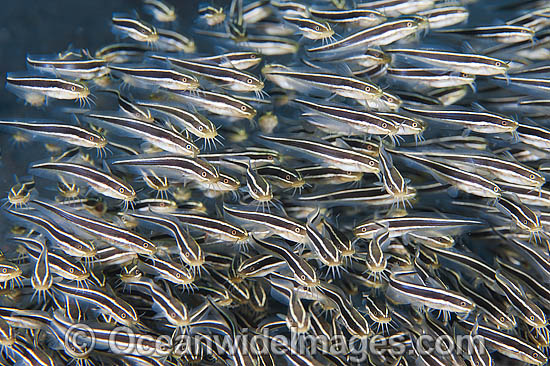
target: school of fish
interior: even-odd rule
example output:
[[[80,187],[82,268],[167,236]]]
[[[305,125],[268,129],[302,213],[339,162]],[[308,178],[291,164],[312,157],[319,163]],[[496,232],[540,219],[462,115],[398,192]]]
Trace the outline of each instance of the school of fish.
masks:
[[[24,176],[16,177],[0,209],[7,228],[0,260],[0,365],[102,365],[361,366],[546,365],[550,348],[550,190],[545,186],[550,167],[550,5],[547,1],[425,0],[230,0],[198,6],[194,24],[182,24],[176,7],[163,0],[143,0],[140,8],[111,15],[112,38],[99,50],[71,49],[46,55],[27,55],[26,70],[7,73],[5,88],[30,110],[41,112],[43,118],[0,117],[0,133],[11,135],[17,155],[31,147],[40,149]],[[272,346],[262,352],[261,341]],[[194,340],[184,348],[181,339]]]

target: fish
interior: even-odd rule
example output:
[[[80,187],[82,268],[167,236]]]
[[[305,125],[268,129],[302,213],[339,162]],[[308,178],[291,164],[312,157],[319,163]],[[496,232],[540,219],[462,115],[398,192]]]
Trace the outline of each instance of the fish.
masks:
[[[181,92],[173,96],[176,99],[180,99],[191,104],[215,114],[229,117],[240,118],[251,120],[255,117],[257,112],[255,108],[246,102],[234,97],[225,94],[212,92],[204,90],[199,90],[193,93]]]
[[[219,66],[206,63],[169,57],[165,57],[160,55],[151,55],[150,58],[158,60],[164,60],[170,64],[178,68],[183,69],[194,74],[201,76],[218,84],[225,89],[240,92],[260,92],[264,86],[263,82],[253,75],[236,69]]]
[[[301,99],[296,99],[293,101],[311,112],[305,115],[311,119],[313,124],[317,124],[327,129],[332,129],[339,132],[347,131],[351,134],[360,134],[364,133],[376,135],[396,135],[398,127],[391,121],[372,113],[360,111],[342,106],[320,104],[315,102]]]
[[[80,164],[60,162],[54,163],[42,163],[31,166],[31,169],[38,170],[43,170],[57,174],[65,175],[83,182],[90,186],[97,192],[109,197],[122,200],[125,205],[131,204],[136,197],[136,193],[131,186],[120,179],[89,166]]]
[[[93,289],[74,287],[66,284],[56,283],[54,286],[54,290],[60,292],[63,296],[76,298],[88,303],[94,304],[106,312],[122,325],[132,325],[138,322],[138,317],[133,308],[129,304],[122,300],[108,295],[99,290]]]
[[[48,265],[49,269],[52,273],[60,276],[67,280],[80,281],[85,281],[90,275],[87,269],[80,263],[74,263],[63,256],[53,252],[48,252]],[[44,246],[43,242],[37,239],[28,237],[13,237],[12,240],[22,243],[25,247],[25,249],[30,257],[37,262],[40,257],[41,251]]]
[[[75,214],[57,206],[43,201],[36,200],[32,200],[31,203],[51,214],[70,222],[81,230],[100,237],[104,240],[124,250],[128,250],[146,254],[153,254],[156,250],[156,245],[144,238],[127,230],[118,227],[110,223]]]
[[[196,45],[194,40],[180,33],[171,30],[159,28],[157,30],[159,38],[155,43],[155,47],[162,51],[167,52],[178,52],[191,53],[196,52]]]
[[[101,59],[96,59],[89,57],[84,58],[85,54],[73,59],[66,58],[62,59],[55,57],[40,55],[28,55],[26,61],[30,68],[47,73],[70,79],[76,79],[89,80],[102,77],[108,74],[109,70],[105,60]]]
[[[368,220],[365,222],[356,226],[353,231],[355,236],[366,239],[372,239],[378,230],[382,227],[387,227],[391,237],[397,237],[409,232],[427,232],[434,230],[450,229],[461,226],[481,224],[481,222],[476,220],[438,218],[424,217],[419,216],[415,217],[405,217],[387,218],[380,220]]]
[[[169,90],[179,91],[196,90],[200,85],[198,79],[191,75],[166,68],[144,67],[120,66],[116,66],[112,65],[110,69],[114,75],[120,77],[123,82],[131,86],[152,89],[163,88]]]
[[[27,181],[19,182],[12,186],[9,190],[6,203],[9,203],[10,208],[14,206],[17,208],[22,207],[29,201],[32,195],[35,188],[35,183],[34,179],[32,179]]]
[[[334,31],[328,23],[322,24],[324,23],[308,18],[304,18],[285,16],[282,18],[288,23],[292,24],[297,27],[300,32],[302,32],[304,38],[315,40],[322,40],[331,39],[334,33]]]
[[[50,241],[52,247],[56,247],[62,250],[66,254],[75,257],[82,258],[90,258],[96,256],[97,250],[93,243],[89,243],[74,235],[55,223],[42,217],[27,213],[10,210],[9,213],[19,218],[38,226],[38,231],[49,237]]]
[[[112,29],[115,34],[119,34],[124,37],[128,37],[136,41],[150,44],[154,44],[159,38],[156,28],[149,24],[141,20],[131,16],[123,14],[113,14],[111,19],[112,25]]]
[[[224,210],[229,216],[243,221],[243,224],[251,224],[265,228],[272,233],[280,236],[288,240],[298,243],[304,243],[306,239],[306,226],[297,220],[266,212],[247,210],[224,206]]]
[[[400,302],[403,301],[416,303],[434,309],[453,312],[464,313],[468,313],[474,310],[475,304],[469,299],[463,296],[459,293],[415,283],[414,273],[404,272],[393,272],[390,276],[389,286],[387,291],[390,292],[389,296]],[[409,278],[408,282],[405,278]]]
[[[454,52],[441,51],[417,49],[402,49],[396,48],[385,50],[391,54],[396,54],[415,59],[430,65],[441,67],[450,70],[473,75],[484,75],[482,76],[507,74],[509,67],[505,61],[485,56],[473,54],[466,54]]]
[[[532,41],[535,33],[532,29],[525,27],[510,25],[505,26],[492,26],[482,27],[464,28],[436,31],[439,33],[444,33],[453,35],[457,35],[476,38],[479,39],[493,39],[498,42],[505,43],[516,43],[524,41]]]
[[[199,148],[191,141],[176,131],[146,122],[140,120],[114,114],[104,113],[91,113],[86,115],[88,118],[93,119],[94,123],[106,125],[107,127],[124,133],[124,135],[129,134],[140,138],[168,152],[185,156],[196,157],[199,152]]]
[[[142,156],[126,159],[118,159],[112,163],[114,167],[131,167],[142,170],[143,167],[158,171],[181,182],[190,181],[194,181],[206,184],[216,184],[220,179],[218,171],[210,164],[202,159],[198,159],[177,155],[163,155],[159,156],[151,156],[146,158]]]
[[[175,239],[178,246],[180,258],[188,265],[192,267],[201,267],[204,263],[204,255],[200,247],[197,243],[194,238],[189,235],[175,221],[165,218],[149,215],[144,215],[131,213],[130,216],[162,227],[171,232]]]
[[[461,110],[430,110],[407,106],[402,109],[408,112],[422,117],[434,119],[465,127],[473,131],[483,133],[511,133],[517,130],[519,123],[513,119],[491,113]]]
[[[381,97],[382,91],[378,85],[356,78],[331,74],[294,71],[285,67],[281,67],[277,65],[267,65],[263,67],[262,72],[268,79],[287,89],[307,91],[309,89],[316,88],[340,95],[346,97],[361,100],[373,100]]]
[[[255,52],[230,52],[217,55],[201,57],[191,58],[192,61],[196,61],[200,62],[209,63],[217,65],[221,67],[229,67],[234,68],[238,70],[245,70],[253,68],[257,66],[262,60],[262,56]]]
[[[444,182],[450,184],[460,190],[474,194],[481,197],[496,198],[500,197],[502,190],[498,185],[487,179],[477,174],[465,172],[452,166],[437,162],[414,155],[403,155],[427,167],[432,174]]]
[[[311,156],[317,160],[330,167],[335,167],[345,171],[369,173],[379,173],[379,164],[377,160],[365,154],[355,151],[351,151],[344,148],[341,148],[325,142],[303,139],[299,139],[265,136],[260,137],[264,140],[285,146],[305,153]]]
[[[79,102],[80,106],[88,105],[91,101],[90,97],[91,95],[88,86],[80,82],[68,80],[56,77],[33,75],[29,75],[17,73],[9,73],[6,77],[6,89],[10,91],[19,97],[25,100],[25,102],[32,106],[38,107],[43,105],[47,102],[47,98],[66,100],[74,100]]]
[[[123,64],[134,60],[142,57],[149,49],[143,45],[134,43],[115,43],[106,46],[102,48],[95,52],[95,57],[111,63],[118,64]]]
[[[278,244],[258,239],[253,237],[254,242],[261,247],[274,253],[284,259],[293,274],[295,279],[302,285],[306,287],[316,287],[319,283],[318,276],[314,269],[302,258],[287,248],[283,245]]]
[[[207,5],[202,7],[199,7],[198,12],[199,16],[204,19],[207,25],[214,26],[224,22],[226,15],[224,11],[223,7],[217,8],[213,6]]]
[[[355,49],[367,46],[371,47],[376,46],[387,46],[399,40],[414,34],[418,31],[419,27],[418,21],[412,18],[406,19],[390,20],[381,24],[363,29],[344,38],[326,45],[310,48],[306,51],[313,53],[318,52],[350,52]]]
[[[469,18],[470,14],[467,8],[462,6],[455,6],[452,5],[448,6],[442,6],[424,10],[417,12],[417,15],[424,17],[427,19],[430,29],[436,29],[443,28],[465,22]]]

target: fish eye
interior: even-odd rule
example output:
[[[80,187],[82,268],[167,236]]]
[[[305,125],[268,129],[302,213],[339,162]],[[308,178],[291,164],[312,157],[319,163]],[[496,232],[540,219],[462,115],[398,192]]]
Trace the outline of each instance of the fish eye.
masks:
[[[248,79],[247,80],[246,82],[249,84],[252,84],[253,80],[250,78]]]
[[[268,160],[273,160],[273,157],[272,156],[268,156]]]
[[[148,243],[144,243],[143,246],[143,248],[147,248],[148,247]]]
[[[173,312],[169,315],[173,318],[176,318],[176,314]]]
[[[5,268],[3,268],[2,271],[3,273],[7,273],[7,269]]]
[[[186,77],[182,77],[181,81],[183,82],[187,82],[187,78]]]
[[[296,227],[295,230],[296,233],[299,233],[300,232],[300,228],[298,227]]]
[[[464,307],[466,306],[466,302],[465,301],[461,301],[460,304],[463,308]]]
[[[180,278],[181,276],[181,274],[180,273],[176,273],[175,277],[176,275],[176,278]]]
[[[368,86],[366,86],[365,89],[366,92],[369,92],[370,91],[370,87]]]
[[[305,275],[301,275],[300,277],[303,281],[304,279],[305,281],[306,277]]]
[[[372,166],[374,165],[374,161],[369,161],[369,165]]]
[[[534,173],[533,175],[532,173],[530,176],[530,179],[534,179],[535,177]]]
[[[71,91],[75,91],[76,89],[76,87],[75,86],[71,86]]]
[[[500,320],[502,322],[506,321],[505,320],[505,318],[504,317],[500,317],[499,321]]]
[[[69,271],[70,273],[74,273],[74,269],[72,268],[70,268]]]
[[[189,253],[187,251],[185,254],[185,257],[189,257]]]
[[[532,315],[528,318],[532,321],[536,320],[534,319],[536,318]]]
[[[253,191],[252,189],[253,193],[257,193],[257,189],[253,189]]]
[[[412,22],[407,22],[407,27],[412,27],[413,23],[412,25]]]
[[[319,26],[315,26],[315,30],[318,31],[320,30],[320,27]]]
[[[493,188],[494,192],[498,192],[499,190],[499,188],[497,187],[495,187]]]
[[[186,144],[186,149],[190,150],[191,149],[191,145],[189,143],[187,146]]]
[[[239,108],[243,111],[246,111],[247,109],[247,107],[246,106],[242,106]]]
[[[126,314],[125,313],[121,313],[120,316],[123,320],[124,319],[126,318]]]
[[[495,64],[495,66],[500,67],[501,66],[501,62],[500,61],[496,61]]]
[[[506,121],[502,121],[502,125],[504,126],[508,124],[507,123]]]
[[[251,55],[250,56],[251,59],[255,59],[256,57],[257,56],[253,54]]]
[[[526,224],[529,222],[527,220],[523,220],[523,223]]]
[[[199,126],[198,129],[199,131],[203,131],[203,127],[201,126]]]
[[[536,358],[534,359],[538,358],[538,353],[534,352],[533,352],[532,356],[534,357],[532,358]]]
[[[291,176],[290,178],[290,175],[286,175],[285,178],[286,180],[290,180]]]
[[[364,227],[360,230],[363,232],[366,232],[367,231],[366,227]]]
[[[412,123],[412,127],[417,127],[418,125],[418,123],[414,122]]]
[[[124,188],[120,187],[122,188],[119,188],[119,192],[122,193],[124,192]]]
[[[207,175],[207,173],[203,171],[201,174],[202,177],[206,177]]]
[[[77,245],[77,249],[82,249],[82,245]]]
[[[237,233],[236,230],[231,230],[231,234],[234,235]]]
[[[227,184],[229,181],[226,177],[223,181],[223,182]]]
[[[90,141],[94,141],[94,137],[92,136],[90,136],[89,139]]]
[[[387,126],[387,124],[386,123],[382,123],[382,128],[386,128]]]

